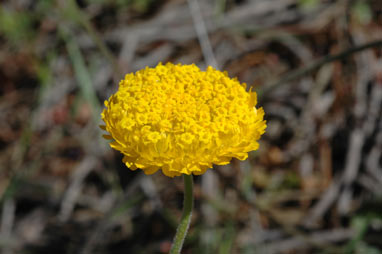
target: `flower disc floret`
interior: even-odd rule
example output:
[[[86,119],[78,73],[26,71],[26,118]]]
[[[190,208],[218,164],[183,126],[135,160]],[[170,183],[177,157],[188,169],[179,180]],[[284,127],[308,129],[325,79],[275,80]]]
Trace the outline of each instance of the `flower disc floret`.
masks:
[[[165,65],[160,64],[153,68],[148,68],[126,75],[124,80],[120,82],[118,91],[107,100],[102,115],[105,124],[104,128],[109,134],[104,137],[112,140],[110,146],[124,154],[123,162],[132,170],[140,168],[147,174],[151,174],[161,169],[166,176],[174,177],[183,174],[202,174],[214,164],[221,165],[228,164],[233,157],[242,160],[246,159],[249,151],[258,149],[259,145],[257,141],[265,131],[266,124],[263,119],[264,113],[262,108],[256,109],[256,92],[246,91],[246,85],[228,77],[227,73],[208,67],[206,71],[202,71],[195,65],[176,65],[169,63]]]

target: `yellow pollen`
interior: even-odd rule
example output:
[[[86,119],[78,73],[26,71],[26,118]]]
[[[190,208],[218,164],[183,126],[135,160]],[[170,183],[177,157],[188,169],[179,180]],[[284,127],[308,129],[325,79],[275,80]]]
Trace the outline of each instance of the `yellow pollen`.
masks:
[[[161,169],[164,174],[170,177],[178,176],[182,174],[202,174],[214,164],[221,165],[227,164],[233,157],[243,160],[247,158],[248,152],[258,149],[258,140],[265,130],[264,112],[262,108],[255,108],[257,100],[255,91],[246,92],[246,85],[241,83],[236,79],[230,78],[227,73],[208,67],[206,71],[202,71],[195,65],[176,65],[169,63],[164,65],[160,63],[154,68],[148,68],[129,74],[120,82],[118,91],[105,102],[105,108],[102,113],[102,118],[106,125],[101,127],[109,133],[104,138],[112,140],[110,146],[124,154],[123,162],[132,170],[140,168],[147,174],[152,174]]]

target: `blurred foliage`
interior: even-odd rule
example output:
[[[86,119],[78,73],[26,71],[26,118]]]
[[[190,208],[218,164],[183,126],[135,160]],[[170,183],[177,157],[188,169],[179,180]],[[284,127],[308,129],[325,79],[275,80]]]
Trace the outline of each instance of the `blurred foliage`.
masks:
[[[307,9],[313,9],[318,6],[320,0],[299,0],[299,3],[302,8]]]
[[[181,181],[165,179],[158,175],[152,176],[154,189],[148,191],[138,172],[129,172],[121,162],[119,155],[106,150],[99,153],[99,162],[83,180],[70,218],[65,223],[58,219],[66,196],[78,176],[78,164],[107,144],[96,143],[100,131],[95,123],[103,101],[115,87],[121,76],[119,68],[123,67],[131,71],[143,64],[149,65],[159,61],[191,61],[203,65],[203,57],[196,37],[175,35],[167,37],[155,33],[155,29],[164,34],[174,28],[180,27],[186,30],[193,26],[180,18],[167,26],[160,27],[165,4],[173,4],[175,10],[181,4],[187,9],[186,1],[125,0],[59,1],[54,0],[26,1],[3,1],[0,7],[0,88],[1,94],[0,175],[1,212],[4,219],[5,204],[7,200],[15,200],[14,227],[9,241],[1,228],[0,250],[16,249],[20,253],[77,253],[89,239],[96,239],[94,253],[143,252],[151,253],[160,250],[164,254],[177,222],[182,200]],[[352,129],[363,122],[352,113],[356,90],[353,83],[363,74],[354,56],[334,63],[320,95],[313,93],[308,84],[316,85],[317,73],[307,75],[287,86],[281,88],[264,102],[269,123],[269,132],[261,145],[263,151],[251,154],[249,162],[232,164],[228,170],[217,168],[216,173],[218,180],[216,196],[210,197],[203,193],[200,177],[196,181],[196,207],[189,237],[186,241],[185,253],[261,253],[261,247],[288,243],[303,236],[314,238],[311,233],[347,228],[354,231],[352,237],[332,243],[328,241],[319,246],[307,241],[307,248],[300,251],[286,250],[277,253],[341,253],[368,254],[381,253],[381,208],[379,198],[357,179],[351,186],[354,194],[351,213],[339,214],[336,200],[310,229],[305,227],[301,221],[322,198],[328,189],[342,171]],[[381,25],[379,1],[349,1],[348,13],[336,13],[321,19],[319,9],[328,6],[327,13],[339,7],[341,1],[299,0],[283,7],[273,6],[277,12],[267,8],[270,2],[263,1],[262,8],[269,11],[260,14],[257,22],[230,25],[255,1],[218,0],[212,3],[210,24],[223,24],[220,28],[209,27],[211,40],[219,60],[228,72],[258,89],[262,89],[264,84],[329,53],[335,53],[352,46],[353,38],[378,38],[377,32]],[[299,171],[302,154],[290,156],[289,149],[306,137],[299,131],[306,123],[315,122],[309,133],[315,137],[313,144],[302,151],[312,155],[312,175],[306,176]],[[131,62],[121,62],[118,55],[126,43],[124,39],[135,35],[117,38],[122,28],[136,29],[135,24],[143,31],[133,30],[146,41],[138,41]],[[366,95],[371,97],[373,85],[381,77],[376,64],[366,70],[371,72]],[[375,144],[378,128],[364,140],[367,144],[362,151],[363,158]],[[213,210],[217,218],[211,226],[202,204]],[[151,32],[144,24],[153,20],[153,28],[154,40],[141,34]],[[320,116],[320,107],[332,98],[334,102],[324,114]],[[110,14],[113,22],[97,24],[96,19]],[[364,160],[359,169],[360,174],[366,174]],[[336,138],[321,141],[329,134]],[[330,167],[322,167],[324,158]],[[380,58],[379,48],[373,51]],[[102,237],[96,235],[101,227]],[[349,15],[346,25],[341,23]],[[31,235],[42,238],[27,238]],[[328,154],[320,154],[320,149]],[[292,160],[285,162],[286,156]]]
[[[5,37],[9,41],[9,45],[20,47],[26,40],[30,40],[34,35],[35,31],[33,27],[33,21],[34,21],[33,17],[30,13],[26,12],[20,12],[12,10],[8,10],[1,6],[0,7],[0,31]]]
[[[358,21],[360,23],[364,25],[370,23],[372,19],[372,10],[370,9],[370,5],[366,2],[368,1],[363,1],[359,0],[361,1],[356,1],[354,5],[352,7],[352,12],[355,17]]]

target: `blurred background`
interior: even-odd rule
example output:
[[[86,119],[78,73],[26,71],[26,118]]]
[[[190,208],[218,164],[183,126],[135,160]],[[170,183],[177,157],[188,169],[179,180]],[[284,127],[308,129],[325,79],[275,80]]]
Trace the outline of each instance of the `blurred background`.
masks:
[[[168,178],[159,172],[147,177],[140,171],[131,172],[122,162],[120,154],[109,147],[98,127],[104,100],[117,90],[118,82],[127,73],[162,62],[194,63],[203,69],[208,65],[224,70],[258,92],[260,105],[265,109],[268,128],[261,140],[260,149],[243,162],[234,159],[230,165],[216,167],[202,176],[195,177],[195,208],[190,232],[182,253],[242,253],[246,254],[339,253],[382,253],[382,1],[374,0],[132,0],[1,0],[0,8],[0,253],[50,254],[133,253],[167,253],[182,211],[183,187],[182,177]]]

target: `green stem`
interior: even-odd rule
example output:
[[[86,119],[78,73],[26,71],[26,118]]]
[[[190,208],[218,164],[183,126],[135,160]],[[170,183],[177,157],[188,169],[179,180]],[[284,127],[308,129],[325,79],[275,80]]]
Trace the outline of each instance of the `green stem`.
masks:
[[[179,254],[182,248],[184,240],[186,236],[190,223],[192,214],[193,202],[193,180],[192,175],[184,175],[184,203],[183,212],[180,223],[178,226],[176,234],[174,238],[170,252],[170,254]]]

